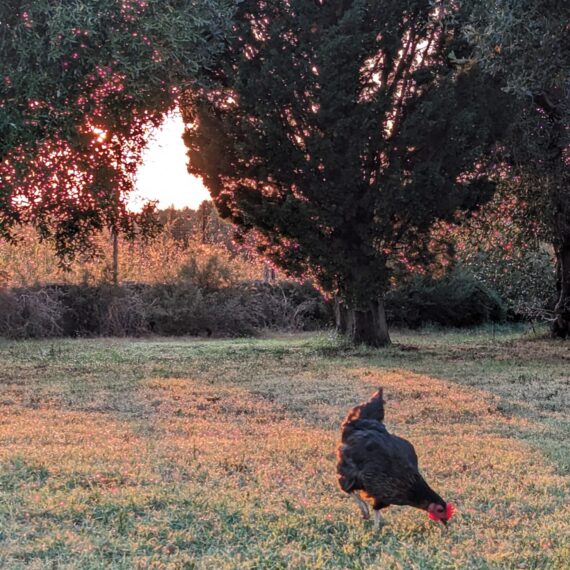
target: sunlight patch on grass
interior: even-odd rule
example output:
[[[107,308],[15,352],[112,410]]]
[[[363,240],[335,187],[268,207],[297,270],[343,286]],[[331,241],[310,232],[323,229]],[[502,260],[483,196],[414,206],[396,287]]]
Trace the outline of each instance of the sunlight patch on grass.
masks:
[[[65,341],[50,348],[44,343],[0,343],[2,399],[0,412],[0,568],[105,568],[290,569],[378,569],[565,568],[570,555],[570,482],[554,452],[565,448],[554,437],[569,426],[556,421],[564,412],[539,411],[548,394],[534,379],[526,384],[536,400],[527,415],[516,403],[520,363],[504,359],[504,350],[520,351],[520,345],[486,346],[484,360],[458,345],[418,342],[419,350],[350,350],[321,337],[301,336],[254,341]],[[380,533],[361,521],[355,506],[336,488],[335,457],[340,422],[350,407],[368,397],[381,384],[386,390],[386,419],[389,429],[415,443],[426,478],[444,497],[456,503],[459,510],[446,532],[420,512],[409,508],[389,508]],[[558,378],[558,360],[551,365],[541,360],[531,373]],[[486,381],[499,360],[502,364],[493,389]]]

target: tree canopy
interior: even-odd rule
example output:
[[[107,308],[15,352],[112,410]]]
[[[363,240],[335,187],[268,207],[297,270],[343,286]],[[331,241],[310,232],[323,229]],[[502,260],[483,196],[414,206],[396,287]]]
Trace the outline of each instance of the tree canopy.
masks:
[[[257,231],[261,249],[289,273],[312,276],[324,290],[338,297],[348,310],[345,324],[354,340],[379,345],[389,341],[381,300],[397,267],[424,267],[434,256],[429,230],[435,220],[452,220],[458,209],[470,210],[491,197],[493,189],[493,148],[508,124],[507,100],[498,83],[483,77],[476,66],[458,66],[456,62],[470,53],[459,29],[460,13],[448,14],[445,2],[422,0],[332,0],[328,2],[245,0],[238,9],[233,34],[223,58],[213,72],[217,84],[191,92],[184,105],[191,172],[202,175],[221,214],[248,231]]]
[[[60,255],[70,255],[88,245],[90,234],[106,226],[132,233],[135,222],[144,222],[148,209],[136,216],[126,210],[124,197],[133,188],[133,178],[151,127],[159,124],[165,114],[175,106],[181,93],[200,80],[219,52],[232,17],[234,2],[226,0],[5,0],[0,5],[0,50],[2,57],[0,80],[0,237],[11,238],[15,224],[29,222],[36,226],[43,237],[53,237]]]
[[[463,29],[464,34],[474,45],[474,56],[486,72],[503,79],[507,90],[526,103],[525,112],[521,113],[513,126],[509,144],[509,151],[515,169],[508,182],[512,189],[526,203],[529,226],[538,221],[542,223],[544,237],[550,240],[554,247],[557,263],[557,282],[559,297],[555,312],[554,331],[562,336],[570,335],[570,90],[570,3],[564,0],[522,0],[515,2],[507,0],[470,0],[470,18]]]

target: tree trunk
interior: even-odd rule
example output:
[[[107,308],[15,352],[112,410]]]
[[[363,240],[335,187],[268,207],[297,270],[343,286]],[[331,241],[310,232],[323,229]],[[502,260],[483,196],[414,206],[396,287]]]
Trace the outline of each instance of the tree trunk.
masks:
[[[335,296],[333,307],[336,327],[336,329],[339,334],[346,335],[348,331],[349,327],[348,322],[348,311],[346,307],[341,299]]]
[[[335,314],[337,329],[340,333],[344,334],[355,344],[364,344],[374,347],[383,347],[391,344],[386,317],[384,302],[381,298],[370,302],[367,308],[363,309],[348,308],[339,301],[335,301]]]
[[[552,326],[552,334],[557,337],[564,338],[570,335],[570,239],[566,239],[560,247],[556,248],[557,268],[557,288],[559,295],[558,301],[555,307],[555,320]]]
[[[202,225],[201,231],[202,235],[202,243],[205,244],[207,243],[207,234],[206,230],[207,230],[208,215],[206,211],[206,208],[203,208],[202,211],[201,221]]]
[[[118,233],[114,230],[112,230],[113,257],[112,264],[112,277],[113,285],[117,286],[119,279],[119,254]]]

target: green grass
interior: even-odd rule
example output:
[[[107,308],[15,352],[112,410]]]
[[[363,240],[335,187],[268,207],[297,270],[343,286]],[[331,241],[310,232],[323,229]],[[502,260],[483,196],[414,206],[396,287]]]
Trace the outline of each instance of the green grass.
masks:
[[[395,346],[385,350],[350,349],[327,335],[298,335],[259,340],[83,340],[18,342],[0,341],[0,568],[40,568],[301,569],[370,569],[569,568],[570,551],[570,344],[538,338],[513,329],[481,329],[468,332],[394,333]],[[384,527],[377,532],[360,520],[355,506],[336,488],[335,455],[340,423],[349,407],[367,398],[381,384],[386,390],[388,428],[414,441],[427,480],[447,499],[457,504],[458,512],[446,531],[418,510],[392,507],[386,514]]]

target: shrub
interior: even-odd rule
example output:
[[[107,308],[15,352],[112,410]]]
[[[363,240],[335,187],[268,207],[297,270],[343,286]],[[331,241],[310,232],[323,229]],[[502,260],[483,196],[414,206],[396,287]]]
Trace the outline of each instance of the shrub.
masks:
[[[289,281],[273,284],[258,281],[247,282],[240,285],[248,293],[250,309],[257,317],[257,327],[261,328],[285,330],[313,330],[332,324],[332,309],[315,288],[308,282],[300,284],[296,282]]]
[[[172,283],[142,286],[143,296],[148,313],[149,331],[159,335],[196,335],[206,333],[211,334],[210,323],[207,314],[207,309],[204,302],[204,293],[198,288],[193,285],[181,283],[177,284]]]
[[[183,283],[187,283],[206,290],[215,290],[233,285],[237,280],[229,263],[219,255],[208,255],[204,258],[199,258],[196,256],[190,256],[186,262],[180,269],[179,274],[179,278]]]
[[[214,290],[202,289],[187,283],[149,286],[146,294],[151,322],[151,330],[157,334],[170,335],[180,335],[213,334],[217,336],[248,336],[265,329],[276,330],[309,330],[330,324],[331,318],[330,311],[320,294],[311,286],[307,284],[288,283],[272,284],[256,281],[250,281]]]
[[[493,250],[479,252],[471,257],[466,265],[468,270],[489,287],[497,291],[504,301],[511,316],[515,318],[530,319],[541,319],[549,316],[549,308],[553,307],[556,301],[556,289],[555,266],[552,254],[541,248],[521,251],[518,256],[508,256],[499,251]]]
[[[143,297],[136,287],[130,286],[124,286],[120,288],[113,288],[112,293],[108,298],[106,305],[102,309],[102,316],[100,322],[100,334],[104,336],[140,336],[149,333],[148,316],[148,307]]]
[[[386,307],[389,321],[393,324],[406,326],[412,328],[431,323],[457,327],[476,325],[491,321],[503,321],[506,316],[505,306],[498,294],[461,267],[456,267],[439,280],[429,276],[417,276],[409,282],[389,292],[386,297]]]
[[[243,282],[231,287],[214,288],[201,288],[191,283],[182,281],[178,283],[158,284],[128,284],[118,287],[107,285],[52,285],[39,289],[0,290],[0,335],[22,338],[56,336],[138,336],[151,333],[165,336],[186,335],[247,336],[262,330],[307,330],[330,324],[330,311],[319,293],[308,284],[284,283],[273,285],[261,282]]]
[[[1,291],[0,296],[0,334],[12,338],[44,338],[61,336],[63,329],[63,319],[64,309],[60,296],[57,291],[46,289],[18,289],[10,291]]]
[[[211,294],[206,298],[206,302],[210,310],[208,314],[210,318],[209,329],[212,333],[218,336],[250,336],[258,332],[264,327],[260,325],[261,320],[258,309],[252,301],[252,297],[240,287],[222,289]]]

